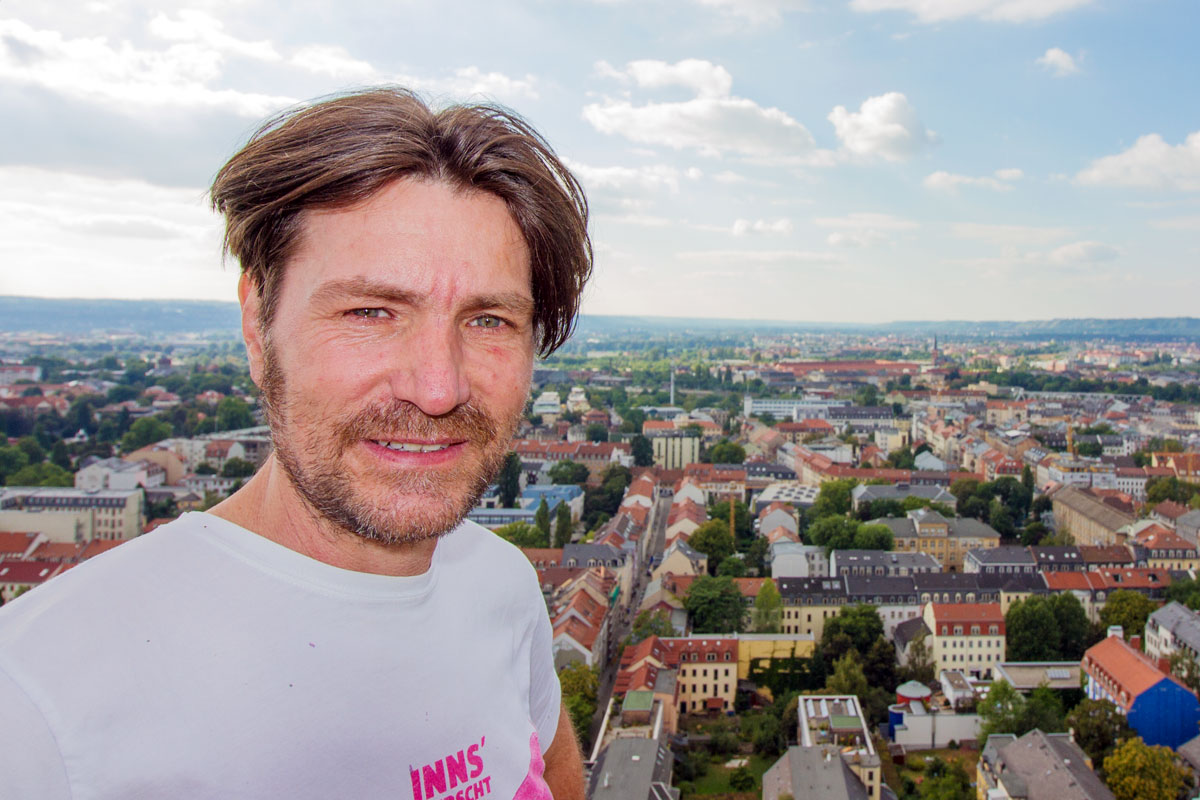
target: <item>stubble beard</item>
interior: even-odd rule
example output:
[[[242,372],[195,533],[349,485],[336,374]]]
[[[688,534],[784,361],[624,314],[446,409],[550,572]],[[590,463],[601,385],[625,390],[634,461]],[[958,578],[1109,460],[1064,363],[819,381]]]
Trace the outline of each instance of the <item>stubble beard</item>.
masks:
[[[262,401],[272,437],[275,455],[296,492],[317,518],[364,539],[388,545],[410,544],[441,536],[458,526],[498,474],[520,421],[520,410],[510,419],[496,419],[468,402],[443,415],[431,418],[410,402],[397,399],[383,406],[369,407],[342,417],[308,421],[307,438],[295,429],[297,399],[288,396],[286,380],[267,336],[263,351]],[[448,469],[378,473],[361,477],[383,486],[382,495],[371,497],[357,486],[344,461],[346,451],[366,440],[392,440],[398,438],[418,440],[461,439],[468,450],[480,454],[477,462]]]

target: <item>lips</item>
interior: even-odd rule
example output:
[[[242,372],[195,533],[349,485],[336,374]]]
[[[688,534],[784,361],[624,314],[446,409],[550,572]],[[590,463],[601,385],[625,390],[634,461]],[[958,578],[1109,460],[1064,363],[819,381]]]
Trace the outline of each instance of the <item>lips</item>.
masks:
[[[422,443],[398,441],[372,440],[373,444],[398,452],[421,453],[429,453],[442,451],[452,446],[455,443]]]

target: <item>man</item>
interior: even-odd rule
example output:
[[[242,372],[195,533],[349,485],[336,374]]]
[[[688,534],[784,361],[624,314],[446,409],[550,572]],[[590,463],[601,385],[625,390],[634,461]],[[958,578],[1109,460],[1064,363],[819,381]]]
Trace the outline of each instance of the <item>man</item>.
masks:
[[[206,514],[190,514],[69,572],[0,611],[1,797],[74,798],[409,798],[427,800],[582,798],[582,765],[551,660],[549,620],[531,567],[518,550],[463,518],[496,473],[525,406],[535,349],[549,353],[567,338],[591,267],[584,200],[578,185],[537,134],[511,115],[486,107],[457,107],[435,113],[405,90],[379,89],[345,96],[286,114],[268,124],[219,172],[212,190],[213,206],[227,217],[226,245],[243,266],[239,292],[251,377],[259,384],[275,447],[272,456],[243,488]]]

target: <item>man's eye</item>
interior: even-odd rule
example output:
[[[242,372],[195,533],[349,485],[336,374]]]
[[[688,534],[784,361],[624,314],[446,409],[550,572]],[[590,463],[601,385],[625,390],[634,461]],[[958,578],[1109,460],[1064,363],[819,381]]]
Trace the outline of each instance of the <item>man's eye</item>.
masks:
[[[497,328],[504,325],[504,321],[498,317],[489,315],[484,315],[474,319],[471,324],[478,327],[489,328]]]
[[[365,319],[381,318],[385,316],[386,312],[380,308],[361,308],[354,309],[348,313],[354,317]]]

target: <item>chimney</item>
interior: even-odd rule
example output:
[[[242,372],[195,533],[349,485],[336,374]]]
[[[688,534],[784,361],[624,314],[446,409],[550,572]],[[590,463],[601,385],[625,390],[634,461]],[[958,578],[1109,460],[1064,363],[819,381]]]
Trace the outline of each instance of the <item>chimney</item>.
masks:
[[[1142,637],[1139,635],[1134,635],[1129,638],[1129,643],[1132,648],[1139,651],[1142,650]]]
[[[1123,638],[1123,627],[1119,625],[1113,625],[1108,627],[1107,632],[1107,637],[1117,636]]]

